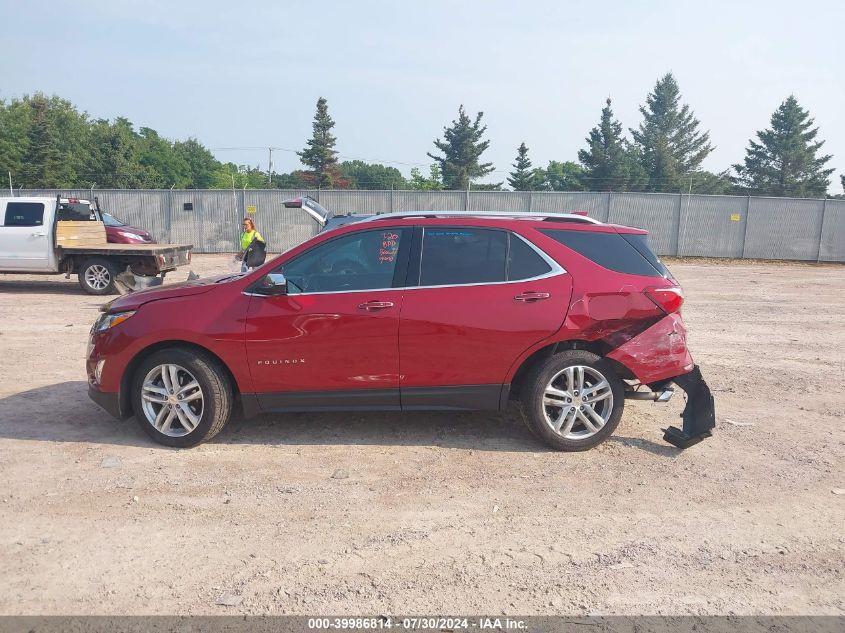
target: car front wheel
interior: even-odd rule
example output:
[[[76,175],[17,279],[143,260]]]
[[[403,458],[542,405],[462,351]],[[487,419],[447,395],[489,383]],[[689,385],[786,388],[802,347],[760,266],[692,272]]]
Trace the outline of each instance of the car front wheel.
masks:
[[[565,451],[582,451],[593,447],[607,439],[613,432],[620,421],[624,406],[624,391],[623,384],[608,362],[597,355],[585,350],[569,350],[554,355],[537,365],[526,377],[520,409],[527,425],[536,436],[554,449]]]
[[[141,363],[135,374],[132,389],[134,414],[142,429],[158,443],[173,447],[189,447],[211,439],[225,426],[231,416],[233,399],[232,387],[226,373],[216,360],[204,353],[186,349],[168,349],[153,353]]]

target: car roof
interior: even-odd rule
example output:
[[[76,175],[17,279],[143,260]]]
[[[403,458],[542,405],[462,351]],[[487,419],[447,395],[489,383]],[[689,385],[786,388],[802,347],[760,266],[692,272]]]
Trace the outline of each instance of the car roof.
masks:
[[[443,224],[458,221],[487,226],[495,225],[512,226],[512,222],[529,223],[535,228],[590,230],[601,232],[611,232],[615,231],[646,234],[647,231],[637,228],[605,223],[582,214],[534,212],[472,211],[425,211],[413,212],[407,211],[364,216],[360,220],[352,219],[345,226],[366,224],[384,221],[401,224],[403,220],[409,220],[417,224]]]

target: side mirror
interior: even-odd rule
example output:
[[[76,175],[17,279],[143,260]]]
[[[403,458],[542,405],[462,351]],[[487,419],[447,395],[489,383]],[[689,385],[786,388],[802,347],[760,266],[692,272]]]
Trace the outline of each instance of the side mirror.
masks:
[[[261,281],[258,287],[258,291],[262,294],[271,296],[275,296],[287,294],[287,281],[283,273],[272,273],[265,276]]]

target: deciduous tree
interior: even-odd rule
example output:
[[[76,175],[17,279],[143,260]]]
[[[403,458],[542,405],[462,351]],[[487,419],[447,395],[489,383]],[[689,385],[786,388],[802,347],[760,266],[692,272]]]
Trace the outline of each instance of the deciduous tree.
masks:
[[[584,189],[581,180],[583,176],[583,169],[579,164],[569,161],[550,161],[547,167],[537,172],[535,176],[538,183],[537,189],[549,191],[583,191]]]
[[[407,187],[407,182],[398,169],[380,164],[373,164],[358,160],[340,162],[340,171],[344,178],[348,179],[353,189],[377,190],[402,189]]]
[[[415,167],[411,169],[411,179],[409,183],[412,189],[426,191],[438,191],[444,188],[439,166],[435,163],[430,166],[428,177],[423,177],[419,169]]]

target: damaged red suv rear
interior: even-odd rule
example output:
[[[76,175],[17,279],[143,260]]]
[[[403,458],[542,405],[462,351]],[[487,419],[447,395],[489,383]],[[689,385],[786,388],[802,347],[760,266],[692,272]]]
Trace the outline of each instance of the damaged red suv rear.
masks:
[[[668,401],[676,385],[688,393],[681,428],[668,426],[663,439],[683,449],[709,436],[715,424],[714,400],[686,346],[686,331],[680,313],[683,291],[648,245],[646,231],[598,222],[580,215],[557,214],[449,213],[387,214],[354,219],[322,233],[250,273],[206,279],[131,294],[109,303],[92,329],[87,365],[91,398],[120,418],[132,415],[154,440],[170,446],[192,446],[219,433],[237,407],[246,417],[263,412],[354,410],[503,410],[514,400],[532,433],[552,448],[570,451],[585,450],[609,438],[620,421],[626,399]]]

